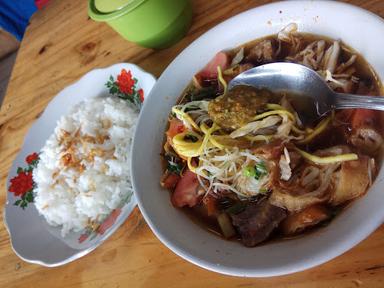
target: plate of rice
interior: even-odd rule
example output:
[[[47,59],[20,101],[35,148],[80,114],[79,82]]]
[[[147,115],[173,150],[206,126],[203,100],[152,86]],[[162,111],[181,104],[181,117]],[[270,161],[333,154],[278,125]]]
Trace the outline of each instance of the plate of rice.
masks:
[[[25,261],[52,267],[65,264],[85,255],[97,247],[113,233],[128,217],[136,205],[131,182],[131,146],[140,108],[156,81],[154,77],[133,64],[121,63],[106,68],[93,70],[84,75],[80,80],[61,91],[49,104],[43,113],[33,125],[26,136],[21,150],[14,162],[8,176],[7,199],[4,211],[4,221],[10,235],[12,247],[16,254]]]

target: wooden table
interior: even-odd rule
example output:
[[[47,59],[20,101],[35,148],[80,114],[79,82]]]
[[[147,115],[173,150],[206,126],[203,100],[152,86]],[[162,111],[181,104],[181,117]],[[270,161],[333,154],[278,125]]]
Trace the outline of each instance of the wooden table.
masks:
[[[263,0],[194,0],[194,23],[188,34],[181,42],[166,50],[156,51],[139,47],[124,40],[105,24],[94,22],[87,17],[86,0],[57,0],[51,2],[48,7],[33,16],[21,45],[6,96],[0,111],[0,183],[1,187],[0,202],[5,203],[6,179],[11,164],[22,145],[23,138],[32,123],[41,113],[49,101],[64,87],[80,78],[83,74],[94,68],[106,66],[119,62],[134,62],[158,77],[169,63],[193,40],[218,23],[245,10],[270,2]],[[0,287],[199,287],[384,287],[384,225],[367,239],[345,254],[323,265],[303,272],[281,277],[258,279],[239,278],[219,275],[190,264],[173,253],[156,238],[142,218],[140,213],[137,209],[134,215],[111,237],[92,253],[76,261],[61,267],[47,268],[23,262],[13,252],[10,246],[9,238],[2,221],[0,221]],[[384,0],[349,0],[349,2],[360,6],[384,17]],[[3,214],[1,206],[0,219]]]

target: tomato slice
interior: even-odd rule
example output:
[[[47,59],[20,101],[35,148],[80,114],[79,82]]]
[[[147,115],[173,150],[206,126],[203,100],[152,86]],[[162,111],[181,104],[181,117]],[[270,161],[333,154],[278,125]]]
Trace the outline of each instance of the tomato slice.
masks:
[[[176,135],[185,131],[185,127],[182,121],[176,118],[174,118],[170,120],[168,132],[167,130],[166,135],[170,138],[172,138]]]
[[[229,66],[229,58],[227,54],[223,52],[218,52],[215,56],[198,74],[202,77],[211,79],[212,78],[216,78],[217,76],[217,68],[219,65],[221,69],[224,70]]]
[[[162,181],[161,184],[164,188],[168,189],[172,189],[176,186],[180,179],[180,176],[174,173],[171,173],[167,175],[166,176]]]
[[[191,207],[195,206],[200,200],[200,195],[198,195],[198,189],[200,185],[196,174],[191,171],[187,169],[184,174],[178,182],[176,186],[175,190],[172,195],[171,200],[172,204],[176,207],[182,207],[187,205]]]
[[[365,109],[355,109],[355,110],[352,117],[351,123],[352,129],[355,129],[363,127],[375,127],[378,119],[379,117],[379,112],[375,110]]]

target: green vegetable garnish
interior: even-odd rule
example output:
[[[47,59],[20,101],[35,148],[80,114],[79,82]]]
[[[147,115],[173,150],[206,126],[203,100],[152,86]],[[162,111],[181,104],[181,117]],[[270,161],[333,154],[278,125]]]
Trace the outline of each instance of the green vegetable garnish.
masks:
[[[256,173],[256,174],[255,178],[258,179],[263,176],[269,173],[268,172],[267,170],[264,162],[260,162],[255,165]]]
[[[181,175],[181,173],[184,167],[184,164],[175,159],[175,157],[170,156],[166,156],[167,164],[167,170],[172,173],[176,174]]]
[[[244,168],[243,171],[243,175],[247,177],[255,177],[256,175],[256,170],[255,168],[251,166],[248,166]]]
[[[243,169],[243,175],[247,177],[253,177],[257,180],[258,180],[262,177],[268,174],[268,172],[267,170],[264,162],[258,162],[253,168],[252,166],[248,166]]]
[[[168,167],[167,169],[171,172],[176,174],[180,174],[182,169],[181,165],[180,165],[176,163],[168,163]]]

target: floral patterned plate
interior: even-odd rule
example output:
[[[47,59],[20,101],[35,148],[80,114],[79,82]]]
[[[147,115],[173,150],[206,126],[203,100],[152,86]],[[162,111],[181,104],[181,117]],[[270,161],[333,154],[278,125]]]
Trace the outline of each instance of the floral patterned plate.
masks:
[[[25,261],[51,267],[62,265],[77,259],[92,251],[111,235],[126,219],[136,205],[136,200],[133,195],[128,198],[108,216],[101,220],[93,229],[89,228],[77,233],[73,232],[69,233],[63,238],[60,233],[60,227],[53,227],[47,224],[43,216],[39,215],[33,203],[34,199],[32,171],[36,166],[39,160],[39,152],[46,140],[53,132],[57,122],[62,115],[68,114],[72,106],[88,97],[115,95],[133,102],[137,107],[141,107],[144,97],[148,95],[156,81],[154,77],[133,64],[121,63],[102,69],[93,70],[84,75],[80,80],[64,89],[49,103],[44,112],[31,128],[25,138],[23,146],[13,164],[8,176],[7,199],[4,211],[4,221],[10,235],[12,247],[16,254]]]

